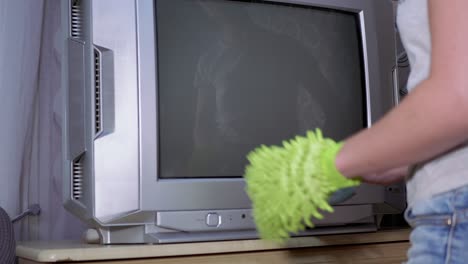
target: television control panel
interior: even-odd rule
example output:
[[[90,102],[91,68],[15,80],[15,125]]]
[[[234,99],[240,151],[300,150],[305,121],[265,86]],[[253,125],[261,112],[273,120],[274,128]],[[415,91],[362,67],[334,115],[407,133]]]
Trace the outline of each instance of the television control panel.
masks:
[[[255,224],[253,218],[251,209],[239,209],[235,210],[227,210],[193,211],[182,211],[156,212],[156,225],[163,228],[185,231],[208,231],[216,229],[227,230],[232,230],[255,229]]]

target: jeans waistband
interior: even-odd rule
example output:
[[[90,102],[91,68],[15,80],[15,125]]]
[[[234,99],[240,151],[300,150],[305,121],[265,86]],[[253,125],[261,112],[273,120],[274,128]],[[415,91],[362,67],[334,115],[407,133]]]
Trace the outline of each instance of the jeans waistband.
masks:
[[[410,225],[452,225],[456,223],[468,222],[468,187],[465,186],[440,195],[439,195],[427,200],[416,203],[407,209],[405,213],[405,218]]]

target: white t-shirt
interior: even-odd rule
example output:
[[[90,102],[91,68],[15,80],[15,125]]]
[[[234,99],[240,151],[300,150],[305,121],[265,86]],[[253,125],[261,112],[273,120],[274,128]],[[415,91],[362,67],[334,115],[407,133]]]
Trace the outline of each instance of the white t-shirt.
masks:
[[[468,145],[464,144],[459,147],[427,162],[416,166],[414,172],[408,180],[407,184],[408,202],[409,206],[420,200],[429,198],[437,194],[443,193],[468,184]],[[408,55],[411,68],[411,72],[408,80],[407,87],[410,92],[422,81],[428,77],[430,69],[431,57],[431,49],[428,7],[428,0],[400,0],[397,13],[397,22],[402,42]]]

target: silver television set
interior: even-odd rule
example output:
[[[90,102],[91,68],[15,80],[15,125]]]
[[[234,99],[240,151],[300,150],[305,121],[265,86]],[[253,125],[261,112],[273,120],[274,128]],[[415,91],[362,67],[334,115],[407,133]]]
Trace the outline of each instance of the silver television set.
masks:
[[[326,136],[340,140],[359,130],[370,126],[397,103],[394,17],[391,0],[286,0],[264,1],[210,0],[68,0],[62,8],[64,51],[63,72],[64,102],[64,205],[71,212],[97,230],[102,244],[125,243],[167,243],[257,238],[250,201],[245,192],[245,183],[242,177],[248,152],[261,144],[273,145],[317,127],[321,128]],[[311,235],[376,231],[383,215],[400,213],[406,204],[403,185],[377,186],[362,184],[350,200],[334,205],[336,212],[316,221],[317,227],[295,235]]]

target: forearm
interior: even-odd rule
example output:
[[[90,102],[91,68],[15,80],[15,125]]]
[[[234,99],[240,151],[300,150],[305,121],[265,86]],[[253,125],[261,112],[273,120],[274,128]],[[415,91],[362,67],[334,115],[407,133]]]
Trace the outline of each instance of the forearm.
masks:
[[[408,176],[409,171],[409,167],[407,166],[403,166],[401,167],[395,168],[381,172],[369,174],[367,175],[361,175],[361,177],[365,182],[369,183],[380,184],[384,184],[386,185],[391,184],[402,181],[404,179]]]
[[[432,79],[425,81],[398,106],[373,126],[346,140],[344,146],[338,154],[336,160],[336,166],[343,175],[350,177],[374,173],[412,164],[426,160],[452,148],[468,139],[468,101],[463,93],[454,93],[452,88],[450,92],[445,89],[447,85],[454,85],[445,81]]]

